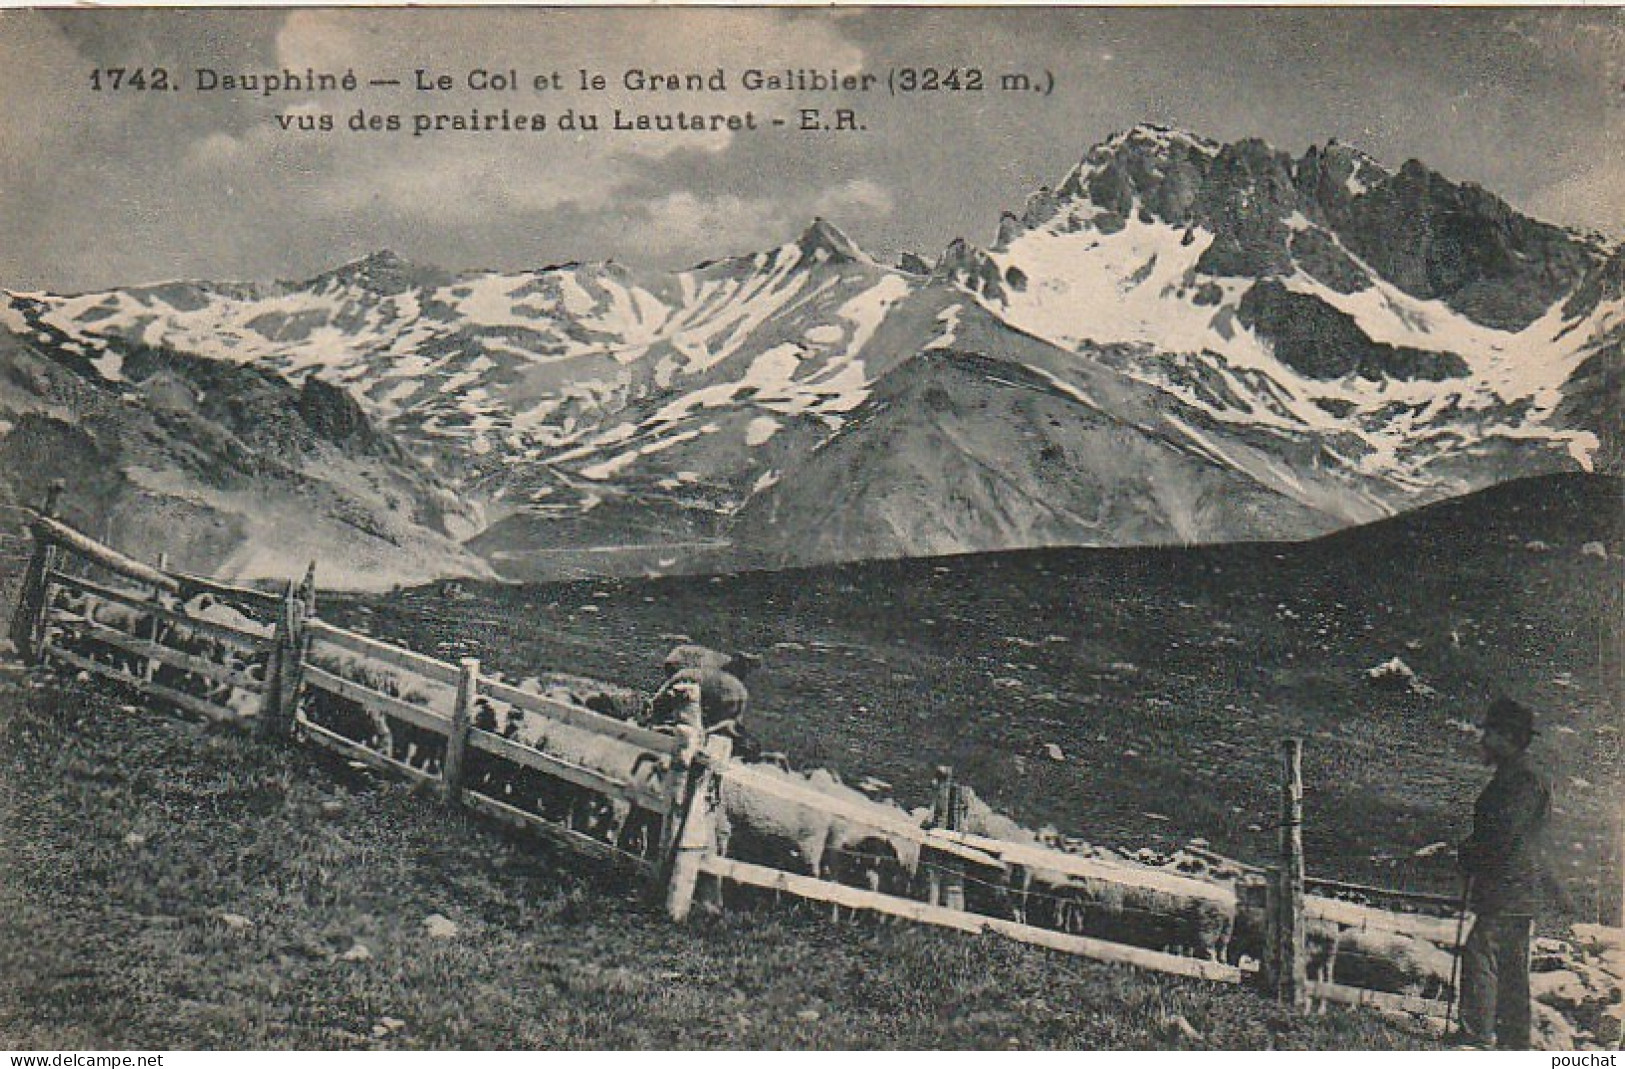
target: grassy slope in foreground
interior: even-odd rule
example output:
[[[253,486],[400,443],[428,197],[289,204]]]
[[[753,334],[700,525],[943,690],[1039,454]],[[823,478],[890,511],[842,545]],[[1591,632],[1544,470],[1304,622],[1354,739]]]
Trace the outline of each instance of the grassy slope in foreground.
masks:
[[[0,1046],[15,1048],[509,1048],[1180,1047],[1366,1049],[1426,1046],[1427,1039],[1363,1013],[1291,1016],[1239,989],[1170,979],[982,938],[903,927],[830,923],[824,912],[735,914],[677,927],[537,847],[482,829],[395,785],[369,786],[303,752],[133,709],[85,687],[29,680],[8,668],[0,677],[0,977]],[[437,912],[459,925],[452,939],[428,938],[422,920]],[[370,960],[343,960],[359,941]]]
[[[1469,727],[1491,695],[1502,688],[1534,704],[1544,725],[1538,753],[1556,779],[1558,865],[1577,904],[1571,919],[1595,920],[1600,889],[1620,886],[1609,843],[1618,843],[1621,758],[1622,481],[1613,477],[1561,476],[1520,481],[1313,542],[1159,549],[1045,550],[833,566],[797,571],[518,587],[466,583],[453,599],[436,586],[356,603],[329,599],[323,612],[442,656],[472,654],[517,678],[555,668],[651,688],[674,635],[765,653],[766,664],[752,684],[757,731],[802,767],[821,764],[889,780],[909,805],[926,802],[932,766],[950,762],[981,792],[1034,827],[1046,821],[1098,843],[1140,846],[1207,837],[1218,848],[1256,862],[1273,851],[1279,738],[1305,738],[1306,844],[1310,874],[1450,893],[1456,881],[1450,856],[1424,847],[1464,836],[1473,798],[1486,778]],[[1398,655],[1438,694],[1427,697],[1372,688],[1365,670]]]

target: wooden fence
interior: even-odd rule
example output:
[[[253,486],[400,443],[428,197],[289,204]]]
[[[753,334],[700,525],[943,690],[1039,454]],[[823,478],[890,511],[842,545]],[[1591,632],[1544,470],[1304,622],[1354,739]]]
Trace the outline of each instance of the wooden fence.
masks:
[[[1302,850],[1301,745],[1288,740],[1281,750],[1279,863],[1262,870],[1243,865],[1234,884],[974,834],[964,828],[966,795],[949,768],[939,769],[929,823],[846,790],[820,789],[806,778],[732,760],[727,739],[703,737],[692,728],[652,729],[490,677],[475,658],[446,662],[320,620],[313,566],[279,595],[149,566],[84,536],[55,518],[56,490],[31,522],[35,546],[11,625],[12,642],[26,659],[85,672],[210,719],[249,723],[265,738],[291,738],[375,770],[424,784],[446,802],[534,833],[561,847],[627,871],[679,922],[688,916],[698,894],[719,902],[725,884],[967,932],[989,932],[1059,951],[1215,982],[1250,983],[1269,996],[1297,1007],[1312,1001],[1367,1004],[1439,1021],[1449,1004],[1413,991],[1378,990],[1335,981],[1329,966],[1310,979],[1308,965],[1315,938],[1322,960],[1346,933],[1377,933],[1455,950],[1456,920],[1393,912],[1305,892],[1350,887],[1305,878]],[[870,856],[858,879],[837,879],[815,862],[800,872],[725,855],[718,842],[724,795],[740,791],[869,834],[906,878],[900,886],[883,886],[880,861]],[[1217,947],[1186,939],[1183,954],[1113,938],[1090,923],[1103,900],[1132,913],[1134,901],[1172,904],[1192,933],[1213,917],[1228,918]],[[1235,965],[1216,952],[1246,929],[1257,939],[1250,966]]]

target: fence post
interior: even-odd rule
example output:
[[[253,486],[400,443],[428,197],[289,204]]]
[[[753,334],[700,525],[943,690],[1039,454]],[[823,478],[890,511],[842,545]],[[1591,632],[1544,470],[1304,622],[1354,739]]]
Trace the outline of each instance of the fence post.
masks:
[[[304,668],[312,640],[305,621],[315,616],[314,567],[313,561],[302,585],[297,589],[292,581],[288,582],[276,623],[266,669],[266,687],[256,731],[264,738],[279,738],[291,735],[295,723]]]
[[[718,735],[707,740],[704,751],[693,761],[689,778],[688,803],[682,812],[672,858],[666,896],[666,909],[672,920],[680,923],[687,919],[694,900],[703,856],[716,848],[716,816],[720,801],[720,771],[731,755],[732,741]]]
[[[307,570],[299,588],[299,597],[303,604],[304,618],[313,618],[317,615],[316,594],[316,574],[317,562],[313,560],[307,565]]]
[[[138,624],[136,632],[138,637],[143,637],[157,646],[160,642],[163,632],[159,617],[155,614],[148,614],[144,637],[141,629]],[[148,684],[153,682],[158,669],[159,662],[151,656],[144,660],[143,678]],[[156,563],[158,570],[167,573],[169,565],[169,553],[161,551],[158,555]],[[153,585],[149,591],[149,601],[155,605],[161,603],[162,589]]]
[[[477,658],[467,657],[460,660],[461,672],[458,683],[455,702],[451,717],[444,760],[442,766],[442,785],[446,804],[452,807],[460,806],[462,799],[466,751],[471,722],[473,705],[477,696],[480,663]]]
[[[943,905],[948,909],[965,911],[964,872],[964,861],[956,855],[947,859],[943,896]],[[964,788],[962,784],[951,779],[951,769],[945,827],[951,831],[962,831],[965,813]]]
[[[648,887],[650,902],[655,902],[667,892],[678,834],[691,802],[692,773],[696,757],[702,744],[703,736],[688,725],[677,725],[676,732],[683,745],[671,758],[666,794],[668,799],[667,810],[661,823],[660,835]]]
[[[1270,982],[1277,1002],[1301,1008],[1306,1002],[1304,907],[1305,877],[1302,837],[1302,809],[1303,789],[1301,768],[1302,740],[1294,738],[1282,741],[1279,840],[1279,865],[1270,870],[1272,894],[1268,896],[1268,921],[1271,938],[1268,956],[1271,960]]]
[[[276,617],[265,672],[265,686],[256,731],[261,738],[277,738],[292,732],[292,724],[286,715],[290,707],[284,700],[283,693],[295,642],[295,619],[301,610],[296,604],[294,583],[289,579]]]
[[[39,663],[42,659],[44,626],[49,609],[49,576],[56,566],[57,548],[45,535],[39,525],[30,528],[35,545],[10,624],[9,634],[17,655],[27,663]],[[61,479],[51,482],[39,511],[41,518],[55,519],[65,484]]]
[[[962,786],[955,781],[953,767],[941,764],[935,771],[930,827],[953,831],[962,830],[965,804]],[[965,907],[963,861],[952,856],[945,861],[928,865],[928,900],[930,904],[963,911]]]
[[[309,656],[313,638],[306,625],[307,621],[317,617],[315,582],[316,561],[311,561],[297,596],[289,599],[289,642],[281,664],[281,682],[279,688],[280,711],[279,716],[286,726],[286,732],[290,734],[296,717],[300,691],[303,685],[304,665]]]

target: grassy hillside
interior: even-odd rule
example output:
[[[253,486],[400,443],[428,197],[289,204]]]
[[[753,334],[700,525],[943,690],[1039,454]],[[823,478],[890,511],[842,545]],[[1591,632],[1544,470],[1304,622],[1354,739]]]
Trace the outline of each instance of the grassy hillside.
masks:
[[[1604,477],[1562,476],[1519,482],[1310,543],[1153,550],[1051,550],[837,566],[802,571],[541,586],[438,585],[365,601],[328,599],[323,612],[442,656],[471,653],[518,678],[551,667],[651,688],[663,653],[677,636],[764,653],[766,664],[753,686],[758,734],[805,766],[822,764],[891,781],[906,802],[924,802],[932,766],[950,762],[980,791],[1031,824],[1048,822],[1095,842],[1146,846],[1200,837],[1245,859],[1264,859],[1273,847],[1277,741],[1290,734],[1305,738],[1306,842],[1310,874],[1446,892],[1455,884],[1450,858],[1416,850],[1464,835],[1473,797],[1487,777],[1466,724],[1501,690],[1532,703],[1544,728],[1538,749],[1557,783],[1557,846],[1577,917],[1594,919],[1604,887],[1617,890],[1621,756],[1622,482]],[[1437,694],[1426,696],[1374,688],[1363,673],[1397,655]]]
[[[732,914],[679,927],[532,842],[501,837],[397,786],[374,784],[314,755],[144,712],[83,687],[25,676],[12,666],[0,674],[0,977],[0,1046],[15,1048],[1006,1048],[1392,1048],[1428,1046],[1426,1038],[1363,1013],[1298,1018],[1237,989],[1165,978],[983,938],[904,927],[830,922],[820,910]],[[448,938],[431,937],[423,921],[437,914],[457,927]]]

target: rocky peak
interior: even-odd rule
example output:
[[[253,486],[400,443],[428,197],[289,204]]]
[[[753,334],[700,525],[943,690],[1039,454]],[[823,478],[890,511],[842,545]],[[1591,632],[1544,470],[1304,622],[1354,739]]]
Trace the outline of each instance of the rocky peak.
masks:
[[[1601,259],[1599,252],[1563,229],[1522,216],[1499,198],[1473,183],[1453,183],[1416,160],[1408,160],[1397,173],[1376,183],[1331,220],[1343,243],[1396,285],[1417,298],[1444,300],[1450,307],[1480,323],[1500,329],[1522,329],[1572,289],[1589,268]]]
[[[813,258],[820,250],[831,259],[840,262],[868,261],[868,257],[851,239],[832,223],[820,217],[815,217],[796,243],[804,257]]]
[[[1300,199],[1293,178],[1293,163],[1289,156],[1254,138],[1224,146],[1213,158],[1210,169],[1191,200],[1190,212],[1216,237],[1197,265],[1207,274],[1261,277],[1292,271],[1289,217],[1300,208]]]
[[[1605,301],[1615,301],[1625,298],[1625,245],[1621,245],[1604,261],[1590,271],[1577,287],[1563,308],[1564,319],[1577,319],[1591,314]]]
[[[1006,211],[1001,214],[993,250],[1002,251],[1026,230],[1026,225],[1012,212]]]
[[[1132,221],[1206,230],[1214,236],[1196,268],[1215,277],[1268,278],[1302,270],[1346,293],[1368,285],[1369,273],[1349,253],[1413,297],[1441,300],[1478,323],[1504,330],[1522,329],[1571,291],[1604,254],[1597,243],[1521,215],[1493,194],[1471,183],[1453,183],[1414,159],[1391,172],[1358,148],[1332,140],[1295,158],[1254,137],[1225,145],[1160,125],[1141,124],[1096,144],[1054,191],[1039,188],[1020,215],[1005,214],[993,250],[1002,251],[1025,229],[1084,225],[1108,235]]]
[[[944,251],[933,270],[933,276],[940,279],[951,279],[973,292],[989,298],[1001,298],[1003,281],[998,266],[985,251],[971,244],[961,237],[956,237]]]
[[[1027,198],[1021,220],[1023,226],[1029,229],[1043,224],[1056,214],[1062,202],[1056,192],[1047,186],[1042,186]]]
[[[900,270],[909,274],[921,276],[929,276],[932,272],[932,266],[917,253],[910,250],[905,250],[900,255],[896,266]]]
[[[1311,145],[1296,165],[1295,182],[1312,218],[1328,217],[1336,219],[1353,199],[1363,195],[1373,186],[1392,177],[1390,173],[1364,152],[1333,139],[1324,147]]]
[[[1145,156],[1152,155],[1177,156],[1194,154],[1211,156],[1220,148],[1219,144],[1186,131],[1165,125],[1149,122],[1142,122],[1124,131],[1114,133],[1090,153],[1090,157],[1100,154],[1116,155],[1127,154]]]
[[[451,277],[444,272],[412,263],[391,250],[383,249],[317,276],[306,285],[317,290],[328,284],[357,287],[382,296],[394,296],[410,289],[432,287],[448,283]]]

